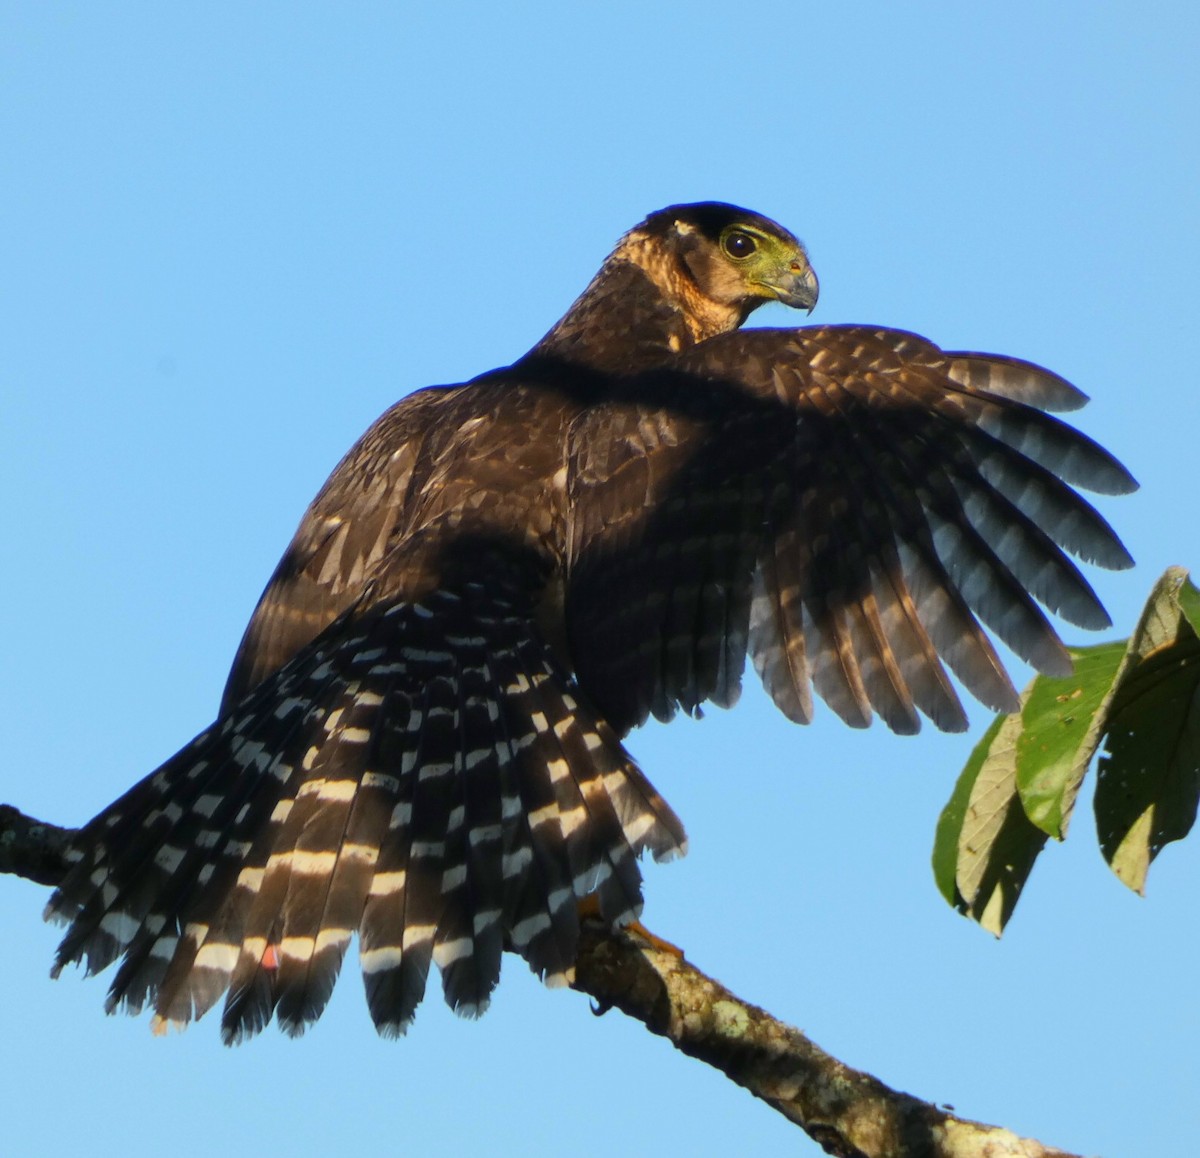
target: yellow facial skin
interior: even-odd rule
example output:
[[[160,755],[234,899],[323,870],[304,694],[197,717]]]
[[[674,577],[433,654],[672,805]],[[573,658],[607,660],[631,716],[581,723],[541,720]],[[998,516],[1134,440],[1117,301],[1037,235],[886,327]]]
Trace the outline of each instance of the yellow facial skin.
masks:
[[[817,302],[819,283],[802,245],[745,222],[737,222],[726,227],[720,234],[717,247],[721,256],[738,275],[745,290],[765,300],[778,300],[791,307],[811,311]]]

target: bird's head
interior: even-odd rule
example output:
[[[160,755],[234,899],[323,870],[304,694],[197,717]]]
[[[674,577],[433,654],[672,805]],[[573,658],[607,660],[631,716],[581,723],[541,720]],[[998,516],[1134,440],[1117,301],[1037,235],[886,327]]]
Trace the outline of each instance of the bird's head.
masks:
[[[651,215],[633,232],[658,241],[683,275],[713,305],[737,312],[739,325],[753,309],[771,300],[811,312],[818,298],[818,282],[803,244],[786,229],[760,214],[725,203],[708,202],[667,207]]]

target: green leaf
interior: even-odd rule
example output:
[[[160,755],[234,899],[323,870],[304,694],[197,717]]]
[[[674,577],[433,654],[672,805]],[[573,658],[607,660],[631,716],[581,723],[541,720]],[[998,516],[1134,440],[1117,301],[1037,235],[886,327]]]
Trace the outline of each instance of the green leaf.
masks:
[[[1065,837],[1080,785],[1099,744],[1104,718],[1102,709],[1126,652],[1126,644],[1121,641],[1070,651],[1076,669],[1071,676],[1060,678],[1037,677],[1022,696],[1021,726],[1017,742],[1017,784],[1027,817],[1048,835],[1060,840]]]
[[[1106,750],[1100,761],[1095,807],[1102,851],[1119,879],[1141,893],[1149,865],[1165,843],[1185,837],[1194,824],[1200,795],[1200,594],[1181,568],[1171,568],[1158,581],[1131,640],[1071,651],[1076,671],[1068,678],[1037,677],[1023,693],[1020,713],[996,721],[975,748],[940,819],[934,845],[933,866],[938,888],[952,905],[999,935],[1047,837],[1064,838],[1084,775],[1103,741]]]
[[[1101,850],[1116,875],[1130,888],[1143,894],[1149,865],[1166,843],[1184,838],[1194,825],[1200,793],[1200,610],[1200,592],[1188,581],[1186,572],[1176,568],[1167,572],[1156,587],[1129,646],[1129,655],[1118,676],[1105,721],[1106,750],[1099,763],[1095,810]]]
[[[959,910],[999,936],[1012,913],[1020,892],[1048,836],[1029,821],[1021,804],[1016,777],[1017,757],[1016,742],[1021,730],[1021,717],[1000,717],[976,747],[939,822],[934,855],[934,871],[944,895]]]
[[[1200,591],[1189,581],[1187,571],[1179,568],[1172,568],[1165,574],[1169,576],[1178,570],[1183,580],[1178,591],[1178,602],[1179,608],[1194,633],[1200,638]]]
[[[997,716],[971,755],[960,776],[950,799],[940,815],[936,830],[932,861],[935,880],[940,891],[950,905],[963,913],[968,912],[968,901],[959,893],[956,881],[959,839],[971,794],[988,748],[1004,723],[1005,717]]]

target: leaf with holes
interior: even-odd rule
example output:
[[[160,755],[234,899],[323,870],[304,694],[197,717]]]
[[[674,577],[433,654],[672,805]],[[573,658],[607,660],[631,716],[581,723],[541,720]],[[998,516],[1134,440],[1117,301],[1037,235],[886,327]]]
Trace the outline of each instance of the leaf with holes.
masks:
[[[1107,713],[1105,752],[1099,763],[1095,808],[1101,850],[1114,872],[1129,887],[1142,894],[1149,865],[1165,844],[1184,838],[1194,825],[1200,793],[1200,594],[1180,569],[1171,569],[1157,585],[1130,644],[1128,661],[1119,675]]]
[[[1028,874],[1047,837],[1064,838],[1083,777],[1103,741],[1095,804],[1102,853],[1121,881],[1142,893],[1148,866],[1166,842],[1182,839],[1194,825],[1200,793],[1200,594],[1180,568],[1170,568],[1155,585],[1132,639],[1072,651],[1076,672],[1067,678],[1037,677],[1022,694],[1020,713],[996,721],[976,746],[939,821],[933,856],[934,878],[948,902],[998,935],[1009,918]]]

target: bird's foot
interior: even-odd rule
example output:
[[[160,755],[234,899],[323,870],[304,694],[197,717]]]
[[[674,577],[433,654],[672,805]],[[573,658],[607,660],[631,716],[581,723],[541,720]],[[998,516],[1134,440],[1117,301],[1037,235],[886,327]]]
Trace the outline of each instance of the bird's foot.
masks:
[[[647,947],[670,954],[680,959],[685,957],[684,951],[676,945],[657,936],[637,919],[618,927],[622,931],[630,934],[636,939],[645,943]],[[579,921],[595,920],[604,923],[597,898],[593,893],[578,902]]]

